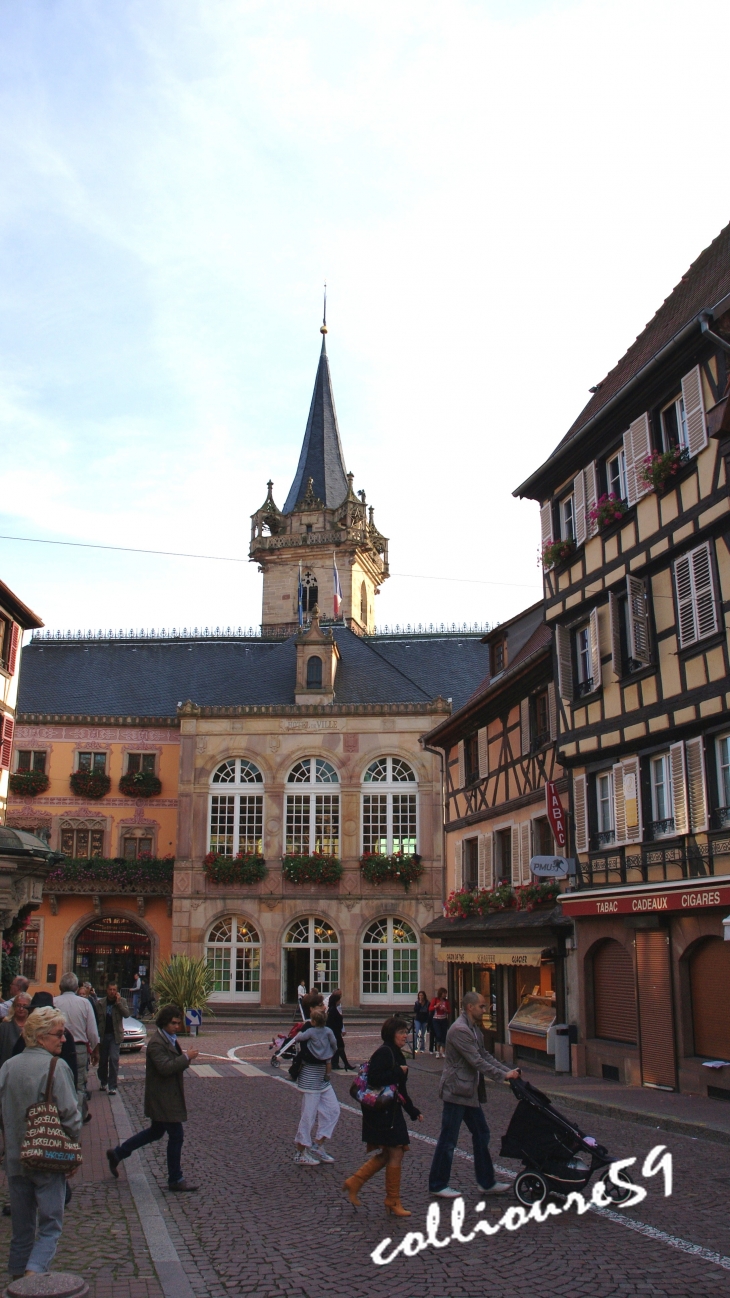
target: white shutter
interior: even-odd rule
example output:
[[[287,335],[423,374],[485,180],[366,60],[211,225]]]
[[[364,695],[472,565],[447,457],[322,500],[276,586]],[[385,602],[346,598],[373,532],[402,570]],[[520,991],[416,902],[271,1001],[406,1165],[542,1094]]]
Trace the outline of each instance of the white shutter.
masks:
[[[479,835],[478,846],[478,885],[479,889],[493,890],[493,833],[488,832]]]
[[[553,540],[552,502],[548,501],[541,506],[540,513],[541,537],[541,544],[542,548]]]
[[[645,583],[640,579],[628,574],[627,579],[628,611],[628,629],[629,653],[631,658],[645,665],[649,664],[651,660],[649,641],[649,635],[648,614]]]
[[[457,747],[458,761],[458,788],[460,789],[464,788],[466,780],[465,773],[465,763],[464,742],[459,740]]]
[[[531,841],[530,834],[531,826],[529,821],[524,821],[519,825],[520,833],[520,854],[521,880],[522,884],[529,884],[531,879],[529,864],[531,857]]]
[[[674,828],[675,833],[685,835],[688,831],[687,793],[685,776],[684,743],[680,741],[670,745],[669,754],[672,783]]]
[[[709,541],[677,559],[674,565],[679,627],[679,646],[684,647],[715,632],[718,624]]]
[[[640,842],[642,837],[639,763],[638,758],[631,757],[613,766],[614,784],[614,802],[616,843]]]
[[[478,753],[479,773],[480,779],[486,778],[489,773],[488,734],[486,726],[478,729]]]
[[[690,831],[696,833],[707,831],[709,823],[706,788],[703,738],[699,737],[685,742]]]
[[[682,394],[687,428],[688,444],[690,456],[694,456],[707,446],[708,442],[701,380],[700,367],[698,366],[682,378]]]
[[[591,662],[591,674],[593,681],[592,690],[598,690],[602,688],[602,672],[600,644],[599,610],[595,608],[590,612],[589,627]]]
[[[529,698],[523,698],[520,703],[521,750],[522,755],[528,754],[530,750],[530,703]]]
[[[598,484],[597,467],[595,461],[589,464],[584,471],[585,483],[585,503],[586,537],[590,538],[598,531],[596,522],[591,520],[590,513],[595,508],[598,497]]]
[[[586,853],[589,849],[589,838],[587,804],[587,779],[585,775],[575,775],[573,779],[573,809],[575,833],[575,849],[577,853]]]
[[[585,481],[583,471],[579,471],[573,482],[574,522],[575,542],[578,547],[586,541],[586,512]]]
[[[458,891],[462,888],[463,872],[462,863],[463,845],[461,840],[454,843],[454,890]]]
[[[609,610],[611,645],[612,669],[615,676],[620,679],[623,673],[620,626],[620,618],[619,601],[614,591],[609,591]]]
[[[624,447],[626,462],[626,476],[628,505],[633,505],[652,488],[639,475],[640,467],[652,451],[649,418],[648,413],[644,413],[638,419],[634,420],[624,435]]]
[[[554,682],[551,681],[548,686],[548,705],[549,717],[550,739],[555,740],[558,734],[557,727],[557,711],[555,689]]]
[[[568,629],[558,624],[555,628],[559,690],[561,699],[568,702],[572,701],[574,692],[573,679],[572,646],[571,634]]]
[[[511,827],[511,882],[513,887],[519,886],[521,881],[520,858],[520,831],[518,825],[513,824]]]

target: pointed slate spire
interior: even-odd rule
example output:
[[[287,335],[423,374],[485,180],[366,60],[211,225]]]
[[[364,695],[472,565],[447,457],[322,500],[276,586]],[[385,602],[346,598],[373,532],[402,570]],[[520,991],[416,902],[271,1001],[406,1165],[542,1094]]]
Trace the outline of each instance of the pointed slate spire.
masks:
[[[329,509],[338,507],[348,494],[348,485],[335,408],[325,338],[328,329],[324,321],[321,330],[323,336],[322,346],[312,399],[297,471],[283,509],[284,514],[291,513],[307,493],[308,481],[312,480],[312,494]]]

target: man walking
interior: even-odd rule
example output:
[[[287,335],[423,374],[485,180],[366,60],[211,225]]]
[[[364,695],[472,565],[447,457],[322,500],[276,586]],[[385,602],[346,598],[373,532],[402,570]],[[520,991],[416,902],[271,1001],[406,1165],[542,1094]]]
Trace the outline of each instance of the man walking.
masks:
[[[176,1038],[183,1026],[183,1010],[176,1006],[167,1004],[160,1011],[156,1019],[157,1029],[150,1037],[147,1045],[144,1112],[151,1120],[150,1127],[137,1133],[122,1144],[105,1152],[112,1175],[118,1178],[118,1164],[135,1150],[168,1135],[167,1160],[169,1190],[176,1192],[195,1191],[199,1187],[190,1185],[183,1176],[181,1165],[181,1154],[184,1136],[183,1124],[187,1119],[183,1085],[183,1073],[200,1053],[195,1049],[183,1052]]]
[[[74,1038],[77,1061],[77,1088],[78,1100],[84,1122],[90,1121],[86,1091],[89,1058],[94,1066],[99,1062],[99,1035],[94,1011],[89,1000],[76,994],[79,986],[77,977],[70,971],[62,975],[59,985],[61,994],[54,998],[54,1005],[65,1017],[66,1023]]]
[[[463,1120],[472,1134],[476,1179],[480,1190],[487,1195],[507,1194],[512,1186],[507,1183],[497,1183],[489,1149],[490,1132],[480,1104],[487,1099],[483,1076],[490,1076],[493,1080],[507,1081],[520,1076],[519,1070],[509,1070],[484,1048],[479,1026],[485,1006],[484,998],[475,991],[464,995],[461,1015],[450,1028],[446,1036],[445,1061],[439,1092],[443,1105],[442,1126],[430,1170],[429,1192],[437,1197],[456,1198],[460,1193],[449,1186],[453,1157]]]
[[[116,1095],[120,1049],[124,1039],[123,1019],[131,1016],[127,1003],[119,994],[116,984],[110,983],[107,987],[105,997],[98,1000],[95,1006],[100,1038],[98,1076],[101,1091],[107,1090],[110,1095]]]

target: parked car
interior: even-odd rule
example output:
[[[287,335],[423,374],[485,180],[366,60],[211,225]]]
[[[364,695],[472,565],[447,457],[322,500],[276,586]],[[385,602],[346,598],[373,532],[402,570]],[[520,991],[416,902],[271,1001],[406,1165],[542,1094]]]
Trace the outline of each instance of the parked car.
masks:
[[[141,1050],[146,1043],[147,1029],[145,1025],[137,1019],[133,1017],[129,1017],[123,1020],[124,1030],[124,1039],[121,1049],[135,1052]]]

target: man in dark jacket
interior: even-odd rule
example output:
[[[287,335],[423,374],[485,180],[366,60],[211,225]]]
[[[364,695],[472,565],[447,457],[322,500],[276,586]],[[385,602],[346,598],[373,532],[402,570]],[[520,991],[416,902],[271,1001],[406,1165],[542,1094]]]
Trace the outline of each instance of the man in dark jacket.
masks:
[[[168,1005],[161,1009],[156,1019],[157,1029],[150,1037],[147,1045],[144,1112],[151,1120],[150,1127],[139,1132],[117,1147],[105,1151],[112,1174],[118,1178],[118,1164],[135,1150],[159,1139],[167,1132],[168,1189],[175,1192],[194,1191],[199,1187],[190,1185],[184,1178],[181,1167],[181,1153],[184,1136],[183,1124],[187,1119],[183,1085],[183,1073],[200,1053],[195,1049],[183,1052],[176,1038],[183,1026],[183,1010],[176,1006]]]
[[[98,1078],[102,1092],[108,1089],[109,1096],[116,1094],[120,1051],[124,1038],[124,1019],[130,1017],[130,1011],[126,1001],[119,995],[117,985],[109,982],[106,991],[106,996],[96,1001],[93,1006],[96,1013],[100,1040],[98,1072]]]

